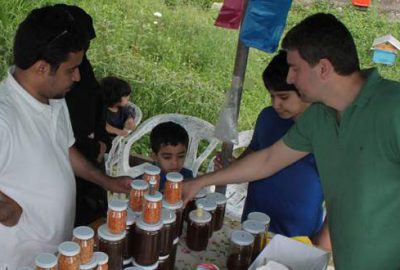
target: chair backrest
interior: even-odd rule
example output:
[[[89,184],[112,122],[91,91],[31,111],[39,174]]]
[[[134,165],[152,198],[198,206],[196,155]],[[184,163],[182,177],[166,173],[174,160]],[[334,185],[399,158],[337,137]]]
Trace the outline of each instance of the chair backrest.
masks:
[[[135,142],[148,133],[157,125],[161,123],[171,121],[181,125],[181,126],[185,128],[189,136],[189,142],[187,154],[185,160],[185,167],[192,170],[194,175],[197,175],[199,169],[202,163],[211,153],[219,143],[218,139],[214,137],[214,126],[206,121],[192,116],[177,114],[162,114],[151,117],[138,126],[136,130],[131,133],[125,138],[121,138],[113,144],[113,146],[109,154],[106,164],[107,173],[114,175],[128,175],[132,177],[136,177],[143,174],[143,165],[130,167],[129,162],[130,150],[134,142]],[[204,150],[198,155],[199,142],[207,140],[208,144]],[[112,167],[116,165],[117,167],[117,172],[112,172]]]
[[[233,146],[233,150],[246,147],[250,144],[254,131],[255,130],[247,130],[239,132],[238,137],[238,143]],[[207,170],[207,172],[211,172],[214,171],[214,163],[215,155],[209,162]]]
[[[143,116],[142,110],[135,104],[131,102],[129,102],[128,106],[130,106],[134,108],[135,112],[135,119],[134,119],[136,127],[140,124],[141,121]]]

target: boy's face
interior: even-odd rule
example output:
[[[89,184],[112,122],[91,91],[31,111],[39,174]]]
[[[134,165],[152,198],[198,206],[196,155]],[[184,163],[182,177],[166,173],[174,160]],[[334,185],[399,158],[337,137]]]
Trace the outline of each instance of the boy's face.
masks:
[[[187,149],[183,144],[180,143],[176,145],[161,145],[160,149],[157,154],[153,152],[152,156],[153,160],[157,162],[164,173],[173,172],[179,172],[183,168]]]
[[[119,107],[124,107],[128,105],[129,101],[129,96],[122,96],[120,102],[116,105]]]
[[[296,118],[305,111],[309,104],[309,103],[302,101],[298,94],[294,91],[275,91],[271,90],[270,92],[272,105],[274,109],[281,118],[286,119]]]

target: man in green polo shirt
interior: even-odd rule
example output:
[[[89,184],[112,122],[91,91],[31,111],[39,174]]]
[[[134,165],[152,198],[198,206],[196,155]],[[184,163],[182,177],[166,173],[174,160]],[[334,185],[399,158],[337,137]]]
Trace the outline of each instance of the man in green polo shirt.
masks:
[[[400,161],[400,83],[383,79],[375,69],[360,71],[356,48],[352,36],[346,27],[331,14],[315,14],[305,19],[289,31],[283,41],[282,46],[288,52],[287,59],[290,67],[287,81],[297,87],[303,99],[314,103],[296,122],[292,129],[282,139],[269,148],[255,153],[233,164],[226,169],[199,178],[184,184],[184,192],[185,202],[192,198],[202,187],[214,184],[219,185],[251,181],[269,176],[311,152],[315,155],[323,187],[327,208],[332,243],[335,268],[340,270],[377,269],[400,269]],[[296,179],[293,179],[293,187],[296,188]]]

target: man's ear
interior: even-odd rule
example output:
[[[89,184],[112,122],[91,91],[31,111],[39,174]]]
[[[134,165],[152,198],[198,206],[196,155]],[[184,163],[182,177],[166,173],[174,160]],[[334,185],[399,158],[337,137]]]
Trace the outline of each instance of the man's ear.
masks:
[[[50,64],[43,60],[38,60],[35,64],[34,62],[33,69],[34,71],[37,75],[42,76],[48,74],[50,71]]]
[[[332,64],[328,59],[324,58],[319,61],[320,69],[319,68],[320,75],[323,80],[325,80],[330,77],[334,71]]]

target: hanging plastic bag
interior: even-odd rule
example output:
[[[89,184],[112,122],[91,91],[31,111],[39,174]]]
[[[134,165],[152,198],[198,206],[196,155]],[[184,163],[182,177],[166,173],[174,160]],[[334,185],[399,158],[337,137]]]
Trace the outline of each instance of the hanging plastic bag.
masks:
[[[239,102],[240,104],[239,95],[239,87],[232,87],[232,89],[228,91],[225,95],[224,107],[220,113],[218,121],[215,128],[215,136],[224,142],[228,143],[237,144],[238,142],[238,134],[237,125]],[[234,81],[240,81],[239,77],[235,78],[234,77]],[[233,85],[237,85],[234,82]]]
[[[241,27],[240,36],[240,40],[248,47],[252,47],[267,52],[271,53],[275,52],[278,47],[281,36],[285,26],[287,17],[292,1],[290,0],[249,0],[245,16]]]
[[[243,8],[244,0],[225,0],[217,18],[214,25],[220,27],[232,29],[238,29],[240,25],[241,20],[241,16]]]

